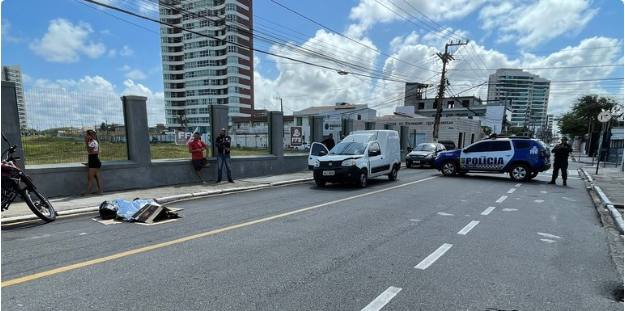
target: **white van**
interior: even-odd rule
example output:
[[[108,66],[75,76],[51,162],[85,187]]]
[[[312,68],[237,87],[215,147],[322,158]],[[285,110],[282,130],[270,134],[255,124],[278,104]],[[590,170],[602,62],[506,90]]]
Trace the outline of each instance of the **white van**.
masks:
[[[353,132],[329,151],[323,144],[316,142],[312,144],[309,155],[309,168],[313,170],[314,179],[317,185],[322,187],[328,182],[356,182],[359,187],[367,187],[368,179],[385,175],[392,181],[396,180],[401,164],[399,136],[398,132],[393,130],[367,130]]]

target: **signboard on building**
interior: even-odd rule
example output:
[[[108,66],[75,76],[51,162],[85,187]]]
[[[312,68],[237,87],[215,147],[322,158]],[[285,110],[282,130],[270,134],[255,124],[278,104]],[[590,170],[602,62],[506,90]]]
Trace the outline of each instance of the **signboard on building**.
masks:
[[[303,136],[302,127],[300,126],[292,126],[290,129],[290,145],[293,146],[301,146],[303,142]]]
[[[195,127],[197,128],[192,132],[189,132],[177,130],[174,130],[175,142],[176,145],[187,145],[191,140],[194,133],[198,131],[199,127]]]

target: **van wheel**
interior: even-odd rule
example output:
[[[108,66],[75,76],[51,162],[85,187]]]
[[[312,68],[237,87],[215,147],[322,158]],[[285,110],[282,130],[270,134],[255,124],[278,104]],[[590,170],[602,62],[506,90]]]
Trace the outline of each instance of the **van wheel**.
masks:
[[[395,165],[393,165],[393,167],[391,171],[388,176],[388,177],[390,181],[394,181],[396,180],[398,175],[398,171]]]
[[[535,178],[538,174],[540,172],[536,171],[532,171],[531,176],[530,174],[530,178]]]
[[[367,177],[367,173],[365,170],[361,170],[359,177],[358,186],[361,188],[365,188],[367,185],[368,181]]]
[[[441,172],[446,176],[452,176],[456,174],[457,172],[457,166],[455,162],[453,161],[447,161],[443,163],[441,167]]]
[[[515,181],[526,181],[530,179],[531,177],[531,172],[529,171],[527,166],[523,164],[514,164],[511,168],[509,174],[511,179]]]
[[[315,179],[315,183],[318,185],[316,186],[323,187],[326,185],[326,181],[319,180]]]

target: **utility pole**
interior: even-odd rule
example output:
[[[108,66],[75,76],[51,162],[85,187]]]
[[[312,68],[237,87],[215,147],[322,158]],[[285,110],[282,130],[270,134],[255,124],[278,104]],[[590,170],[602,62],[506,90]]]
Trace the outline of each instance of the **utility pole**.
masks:
[[[465,42],[457,41],[456,43],[450,42],[445,45],[445,54],[437,53],[437,55],[443,62],[442,70],[441,79],[438,96],[436,113],[434,122],[433,135],[433,142],[438,144],[438,137],[440,124],[440,120],[442,112],[443,101],[446,83],[445,72],[446,74],[446,65],[449,61],[454,59],[452,55],[448,51],[448,47],[453,46],[464,45],[468,44],[469,40],[463,41]]]

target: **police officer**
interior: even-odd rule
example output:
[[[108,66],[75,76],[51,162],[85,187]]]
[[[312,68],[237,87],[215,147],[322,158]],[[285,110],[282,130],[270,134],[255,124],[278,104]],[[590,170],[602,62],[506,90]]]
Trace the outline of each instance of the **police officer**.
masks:
[[[568,139],[565,137],[563,137],[560,144],[556,145],[551,151],[554,156],[552,180],[548,184],[555,184],[558,177],[558,171],[561,170],[562,172],[563,186],[567,186],[568,157],[572,151],[572,147],[568,143]]]

